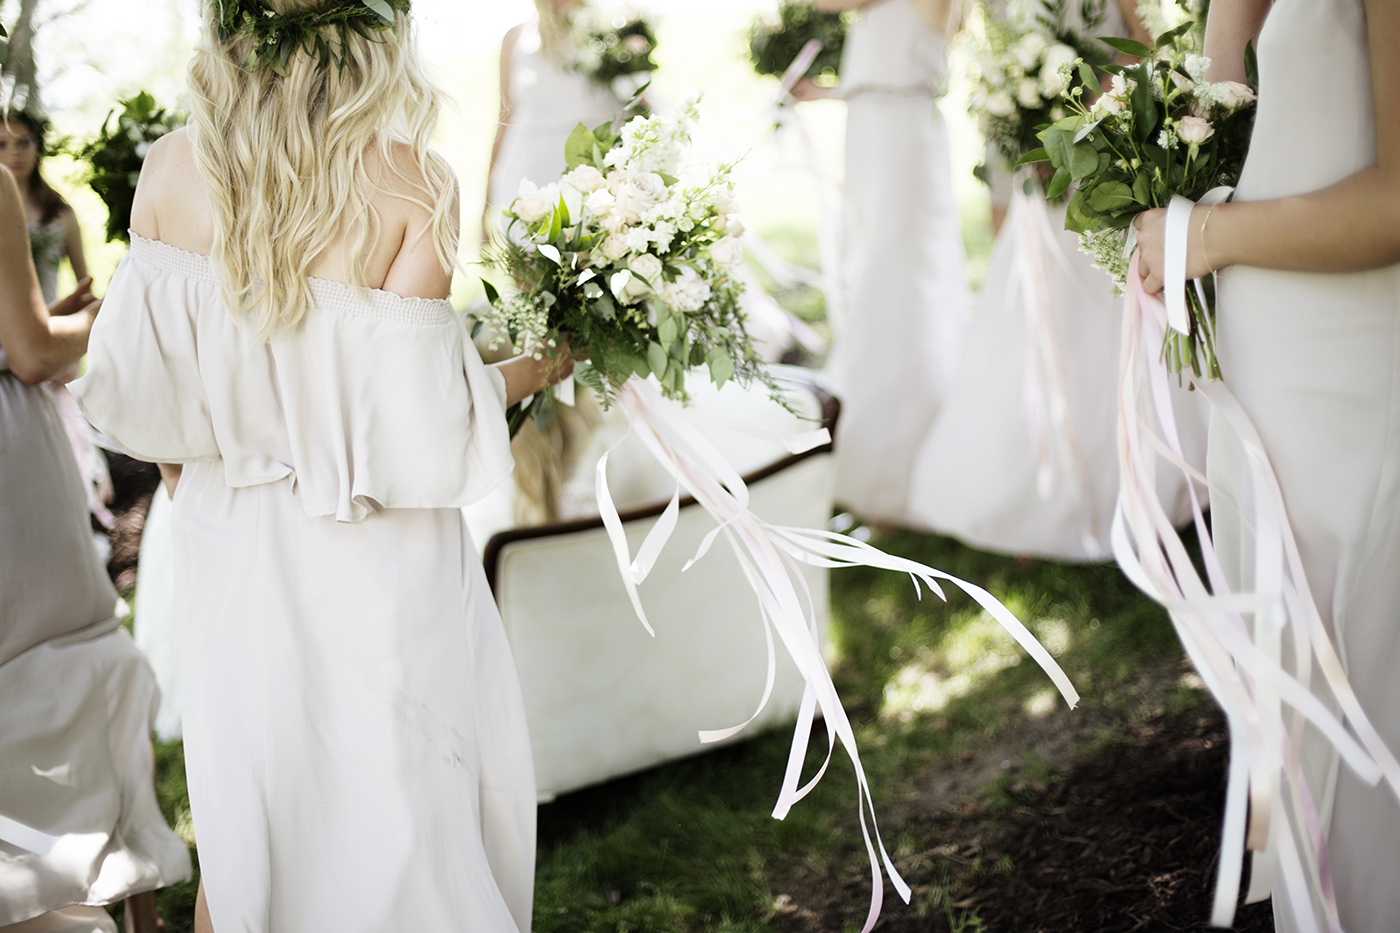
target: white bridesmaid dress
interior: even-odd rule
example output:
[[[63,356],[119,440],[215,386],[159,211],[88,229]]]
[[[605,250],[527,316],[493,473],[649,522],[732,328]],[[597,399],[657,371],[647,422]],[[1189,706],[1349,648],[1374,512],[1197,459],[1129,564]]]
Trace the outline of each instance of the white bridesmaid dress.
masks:
[[[313,279],[315,305],[298,328],[260,344],[227,312],[209,259],[134,236],[91,337],[88,373],[73,388],[89,419],[131,456],[186,465],[173,502],[176,581],[173,612],[181,682],[187,776],[205,889],[214,925],[219,932],[415,930],[514,933],[530,928],[533,884],[535,789],[523,707],[509,647],[461,512],[506,477],[512,467],[504,418],[504,381],[483,365],[451,305]]]
[[[511,115],[489,183],[488,205],[498,212],[516,198],[522,179],[542,186],[557,180],[566,170],[564,147],[568,136],[581,121],[591,129],[620,115],[623,106],[612,91],[550,59],[542,51],[537,18],[532,18],[523,25],[509,64]]]
[[[918,445],[937,415],[956,366],[970,307],[959,211],[953,192],[948,130],[936,103],[947,87],[948,39],[922,21],[908,0],[879,0],[863,8],[847,37],[841,67],[842,93],[848,104],[846,136],[846,311],[837,328],[828,374],[844,405],[836,437],[836,500],[867,519],[906,523],[911,473]]]
[[[1314,597],[1366,713],[1392,751],[1400,750],[1400,416],[1400,266],[1346,275],[1281,272],[1236,266],[1221,273],[1217,347],[1224,379],[1255,424],[1277,475]],[[1253,140],[1235,200],[1249,201],[1298,195],[1321,189],[1376,163],[1367,24],[1362,0],[1277,0],[1269,14],[1258,47],[1260,90]],[[1388,786],[1366,787],[1310,733],[1302,745],[1303,768],[1324,825],[1342,928],[1354,933],[1395,929],[1400,917],[1400,807]],[[1212,518],[1217,547],[1235,586],[1251,586],[1250,518],[1226,503],[1252,503],[1247,463],[1223,422],[1211,422],[1209,478],[1219,487]],[[1273,898],[1277,928],[1288,933],[1302,928],[1276,884]],[[1285,791],[1287,817],[1299,825]]]
[[[157,702],[156,683],[146,662],[119,624],[116,594],[94,549],[82,481],[51,394],[46,388],[26,386],[11,373],[0,350],[0,698],[0,928],[14,923],[45,930],[109,929],[103,911],[84,910],[189,878],[190,866],[186,846],[167,826],[156,801],[149,736]]]

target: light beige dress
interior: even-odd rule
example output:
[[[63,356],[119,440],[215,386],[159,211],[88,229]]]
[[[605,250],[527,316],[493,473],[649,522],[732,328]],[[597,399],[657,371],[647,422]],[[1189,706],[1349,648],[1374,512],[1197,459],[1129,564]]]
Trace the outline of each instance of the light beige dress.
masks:
[[[73,392],[95,426],[137,459],[186,464],[171,505],[175,547],[173,619],[190,798],[207,901],[218,933],[347,933],[381,931],[519,933],[531,924],[536,791],[522,701],[510,649],[461,512],[511,471],[500,373],[483,365],[452,305],[312,279],[315,305],[296,329],[259,342],[227,312],[210,259],[133,235],[131,250],[114,277],[91,338],[88,370]]]
[[[25,385],[11,373],[0,350],[0,928],[74,905],[103,905],[190,877],[186,845],[166,826],[155,797],[149,736],[159,697],[153,675],[116,617],[117,598],[94,548],[82,482],[50,392]],[[24,829],[57,839],[48,847]]]
[[[1400,266],[1359,273],[1316,274],[1233,267],[1221,275],[1217,349],[1225,381],[1255,424],[1277,475],[1317,607],[1331,629],[1362,707],[1392,751],[1400,748],[1400,420]],[[1259,41],[1259,103],[1252,144],[1235,199],[1248,201],[1297,195],[1321,189],[1375,163],[1375,135],[1366,22],[1362,0],[1277,0]],[[1303,746],[1304,770],[1324,823],[1342,927],[1351,933],[1396,929],[1400,921],[1400,806],[1389,788],[1364,786],[1310,734]],[[1229,503],[1251,503],[1248,464],[1223,423],[1211,423],[1210,478],[1225,494],[1213,497],[1213,527],[1219,551],[1236,585],[1250,586],[1249,526]],[[1276,882],[1273,901],[1280,931],[1301,929]],[[1288,819],[1300,819],[1285,798]]]

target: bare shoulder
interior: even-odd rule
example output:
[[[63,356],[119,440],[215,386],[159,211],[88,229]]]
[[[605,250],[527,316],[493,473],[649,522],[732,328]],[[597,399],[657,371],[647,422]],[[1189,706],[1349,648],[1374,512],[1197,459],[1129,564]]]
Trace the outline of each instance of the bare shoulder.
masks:
[[[160,240],[190,251],[208,253],[212,245],[212,220],[202,179],[199,173],[189,128],[180,128],[154,142],[144,160],[132,210],[131,228],[139,236]]]
[[[371,199],[383,222],[399,231],[398,249],[390,264],[383,289],[407,297],[442,298],[451,291],[452,268],[444,268],[434,236],[436,218],[433,207],[445,193],[451,197],[449,210],[455,224],[461,209],[456,178],[445,160],[431,150],[427,154],[428,172],[415,159],[412,149],[407,143],[396,141],[389,148],[390,164],[385,165],[377,151],[366,167],[374,184],[382,190]]]

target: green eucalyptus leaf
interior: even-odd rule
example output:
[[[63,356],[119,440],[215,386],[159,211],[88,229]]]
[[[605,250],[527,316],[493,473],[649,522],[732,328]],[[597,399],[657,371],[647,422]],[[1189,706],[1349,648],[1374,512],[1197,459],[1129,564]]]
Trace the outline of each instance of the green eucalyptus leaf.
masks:
[[[386,26],[392,26],[395,21],[395,14],[393,8],[384,0],[361,0],[364,6],[374,12]]]
[[[665,347],[672,347],[679,335],[680,327],[675,315],[668,314],[661,317],[658,327],[658,335],[661,345]]]
[[[1089,193],[1084,189],[1080,189],[1070,200],[1067,206],[1066,213],[1065,228],[1071,232],[1082,233],[1097,229],[1097,220],[1086,212],[1085,203]]]
[[[669,357],[665,349],[659,344],[653,341],[649,341],[647,347],[647,355],[646,360],[652,372],[657,375],[658,379],[663,379],[669,364]]]
[[[1101,87],[1093,68],[1086,62],[1081,61],[1078,66],[1078,72],[1082,82],[1096,96],[1101,94]]]
[[[496,287],[488,280],[482,278],[481,281],[486,298],[489,303],[494,306],[498,305],[500,300],[500,296]]]
[[[1132,189],[1134,201],[1143,206],[1151,206],[1150,191],[1150,181],[1146,173],[1140,173],[1134,178]]]
[[[1031,150],[1020,157],[1015,164],[1015,168],[1030,164],[1042,163],[1050,161],[1050,156],[1044,147]]]
[[[1145,142],[1153,138],[1153,132],[1156,128],[1159,116],[1156,102],[1152,94],[1151,85],[1154,76],[1149,66],[1145,63],[1133,69],[1137,83],[1132,94],[1132,104],[1135,128],[1138,139]]]
[[[734,376],[734,364],[732,359],[722,347],[715,347],[706,355],[705,360],[711,379],[717,387],[721,387]]]
[[[1091,210],[1099,214],[1120,212],[1132,208],[1138,203],[1131,188],[1122,182],[1114,181],[1105,181],[1095,186],[1088,197],[1088,205]]]
[[[596,146],[596,140],[593,132],[584,124],[580,121],[566,139],[565,148],[566,167],[571,170],[585,164],[598,167],[593,158]]]
[[[1246,79],[1249,86],[1257,95],[1259,82],[1257,54],[1252,41],[1247,42],[1244,55],[1244,63]]]
[[[1099,125],[1101,121],[1095,121],[1084,124],[1073,136],[1073,141],[1076,145],[1086,139]]]

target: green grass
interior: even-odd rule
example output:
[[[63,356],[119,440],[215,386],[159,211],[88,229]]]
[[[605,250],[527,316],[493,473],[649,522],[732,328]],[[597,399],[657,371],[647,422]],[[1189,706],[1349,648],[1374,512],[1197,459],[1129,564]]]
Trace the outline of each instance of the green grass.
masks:
[[[770,818],[786,759],[791,734],[781,731],[573,795],[541,808],[534,929],[538,933],[742,933],[791,926],[782,914],[785,902],[815,884],[837,886],[862,907],[868,895],[868,872],[855,814],[855,786],[848,760],[839,752],[821,785],[781,822]],[[857,730],[861,754],[878,805],[882,832],[896,861],[938,844],[903,825],[919,783],[929,775],[958,768],[961,757],[1056,707],[1048,679],[970,599],[951,589],[947,604],[927,594],[920,600],[904,575],[856,568],[832,573],[833,674]],[[1182,655],[1164,612],[1134,590],[1113,565],[1073,566],[976,552],[946,538],[901,532],[877,538],[879,546],[984,585],[1010,606],[1047,644],[1098,716],[1130,717],[1138,700],[1130,687],[1148,670],[1174,670]],[[189,831],[182,750],[176,743],[158,746],[158,793],[168,820]],[[910,909],[887,901],[887,910],[913,910],[946,928],[973,933],[982,927],[975,910],[960,908],[946,883],[919,893]],[[1028,753],[1017,772],[989,782],[982,795],[991,812],[1005,804],[1012,781],[1054,780],[1054,768]],[[161,891],[160,908],[170,933],[192,929],[193,883]],[[826,754],[820,734],[808,752],[807,777]],[[1113,728],[1106,728],[1090,744],[1115,742]],[[1167,702],[1190,703],[1189,690]],[[984,871],[1008,871],[1012,866],[986,865]]]

